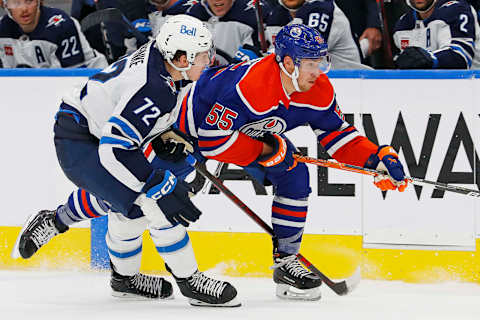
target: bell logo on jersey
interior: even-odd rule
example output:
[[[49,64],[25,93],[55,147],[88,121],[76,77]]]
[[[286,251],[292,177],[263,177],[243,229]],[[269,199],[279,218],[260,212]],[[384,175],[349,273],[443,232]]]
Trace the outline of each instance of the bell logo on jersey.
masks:
[[[403,50],[409,46],[409,39],[401,39],[400,43],[401,47],[401,50]]]
[[[48,21],[48,23],[46,27],[47,28],[51,26],[58,26],[62,21],[66,21],[65,20],[62,16],[63,15],[54,15],[56,16],[52,16]]]
[[[181,25],[180,32],[180,34],[185,34],[191,36],[195,36],[196,34],[196,29],[197,28],[193,27],[190,29],[186,26],[185,25]]]
[[[246,124],[239,129],[239,131],[253,138],[262,137],[266,133],[274,133],[279,134],[283,133],[286,129],[286,122],[282,118],[276,117],[268,117],[268,118],[260,120],[256,122]]]

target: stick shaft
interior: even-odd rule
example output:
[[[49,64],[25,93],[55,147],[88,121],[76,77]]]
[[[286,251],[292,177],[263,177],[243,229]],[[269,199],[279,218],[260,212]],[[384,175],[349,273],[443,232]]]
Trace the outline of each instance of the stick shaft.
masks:
[[[365,168],[358,166],[347,164],[329,160],[318,159],[310,157],[295,154],[294,157],[297,161],[305,163],[313,164],[324,167],[331,168],[373,176],[381,175],[385,174],[384,172],[377,170]],[[414,177],[408,177],[407,175],[406,179],[412,183],[418,185],[422,185],[427,184],[441,190],[448,191],[465,195],[475,197],[480,197],[480,192],[476,190],[460,187],[438,182],[423,179]]]
[[[264,26],[263,19],[262,6],[261,8],[260,0],[254,0],[255,4],[255,9],[257,24],[258,32],[258,36],[260,44],[261,50],[264,53],[266,53],[268,49],[268,45],[266,39]]]

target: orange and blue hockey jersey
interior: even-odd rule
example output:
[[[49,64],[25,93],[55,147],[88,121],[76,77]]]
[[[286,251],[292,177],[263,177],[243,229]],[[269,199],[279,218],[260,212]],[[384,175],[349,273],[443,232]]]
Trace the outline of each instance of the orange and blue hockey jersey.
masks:
[[[280,77],[280,69],[273,54],[263,58],[211,70],[204,73],[183,98],[177,122],[178,128],[189,135],[198,139],[198,148],[203,156],[220,161],[245,166],[256,160],[262,151],[263,143],[256,139],[268,132],[280,134],[302,125],[307,124],[311,126],[325,150],[334,158],[342,162],[363,166],[371,154],[376,152],[378,147],[359,133],[355,127],[347,123],[337,103],[334,90],[327,76],[322,74],[308,92],[294,92],[289,96],[282,85]]]

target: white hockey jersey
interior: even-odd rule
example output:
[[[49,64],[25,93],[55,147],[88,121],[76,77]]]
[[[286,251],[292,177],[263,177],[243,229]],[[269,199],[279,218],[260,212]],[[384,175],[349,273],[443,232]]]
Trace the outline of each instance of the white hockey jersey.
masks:
[[[350,30],[350,24],[346,16],[332,0],[307,0],[295,13],[295,19],[290,15],[290,11],[281,5],[276,6],[266,21],[267,27],[267,32],[266,36],[270,43],[274,43],[275,37],[282,27],[290,23],[298,23],[307,25],[318,30],[327,42],[328,46],[328,51],[332,58],[332,69],[343,69],[366,68],[361,62],[360,53],[356,45]]]
[[[148,17],[152,31],[152,35],[155,37],[159,32],[161,27],[170,16],[180,14],[185,14],[191,7],[199,2],[198,0],[178,0],[170,7],[162,11],[153,11],[148,13]]]
[[[438,68],[447,69],[467,69],[471,68],[476,69],[480,68],[480,29],[477,14],[473,8],[464,0],[438,0],[431,16],[425,20],[421,20],[416,11],[412,9],[401,17],[395,26],[393,39],[398,49],[402,50],[409,46],[414,46],[421,47],[430,51],[438,58]]]
[[[146,44],[130,55],[116,62],[105,69],[89,78],[85,84],[81,84],[63,97],[63,102],[79,111],[87,120],[90,133],[100,140],[99,154],[102,165],[116,178],[125,185],[136,192],[140,192],[146,180],[154,170],[143,154],[142,148],[157,135],[169,128],[177,116],[171,114],[177,103],[177,92],[175,84],[165,67],[163,57],[155,45],[155,40]]]
[[[201,2],[195,5],[189,10],[187,14],[191,15],[207,23],[213,35],[216,49],[216,57],[220,64],[226,64],[232,61],[236,53],[244,44],[259,47],[257,23],[253,0],[235,0],[230,10],[223,17],[217,17],[209,8],[206,0],[202,0]],[[266,16],[269,12],[269,8],[262,3],[263,13]]]
[[[26,34],[15,21],[6,14],[0,21],[0,61],[3,68],[18,68],[22,67],[33,68],[73,68],[77,67],[100,68],[105,68],[108,64],[106,58],[100,53],[92,49],[82,32],[79,23],[73,18],[69,16],[63,11],[58,9],[41,6],[40,18],[37,27],[30,33]]]

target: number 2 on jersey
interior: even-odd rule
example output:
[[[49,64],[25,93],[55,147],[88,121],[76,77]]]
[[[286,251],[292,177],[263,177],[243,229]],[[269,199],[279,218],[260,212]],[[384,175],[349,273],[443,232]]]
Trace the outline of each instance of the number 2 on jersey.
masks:
[[[217,125],[218,128],[222,130],[228,130],[232,128],[233,124],[233,119],[237,118],[238,114],[232,110],[221,105],[217,103],[212,108],[207,116],[206,121],[208,124],[213,126]]]

